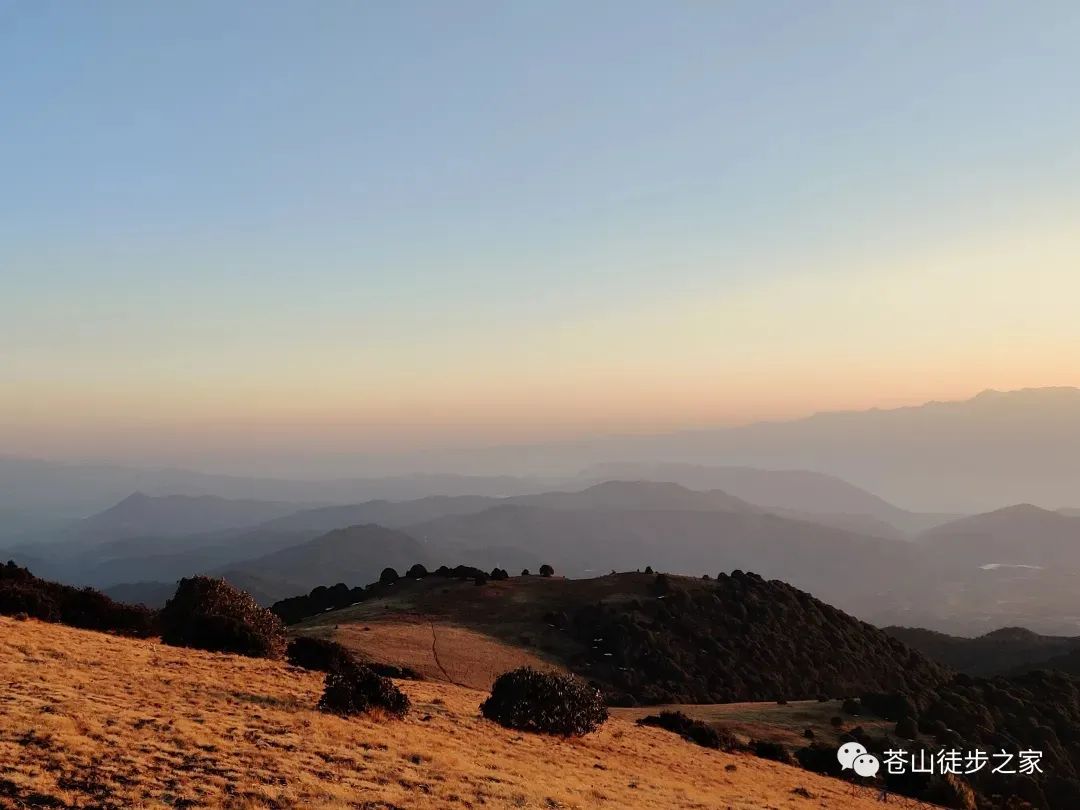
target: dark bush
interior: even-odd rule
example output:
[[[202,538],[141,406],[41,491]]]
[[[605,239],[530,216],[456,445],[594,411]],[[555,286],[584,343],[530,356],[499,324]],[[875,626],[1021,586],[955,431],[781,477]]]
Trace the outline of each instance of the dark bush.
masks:
[[[814,743],[795,752],[795,756],[798,763],[803,768],[817,773],[835,776],[841,776],[841,767],[837,759],[837,753],[836,746],[825,745],[820,743]]]
[[[894,733],[899,737],[906,739],[915,739],[918,733],[917,725],[914,719],[910,717],[905,717],[897,722]]]
[[[91,588],[77,588],[40,579],[27,570],[9,561],[6,565],[0,565],[0,615],[25,615],[42,621],[62,623],[73,627],[138,637],[149,637],[157,634],[157,613],[143,606],[120,603]]]
[[[159,615],[163,642],[177,646],[190,647],[217,652],[227,652],[256,657],[280,657],[285,648],[285,633],[280,619],[272,612],[259,606],[249,594],[220,579],[198,576],[181,580],[175,595],[167,602]]]
[[[10,616],[23,615],[47,622],[60,622],[60,614],[59,607],[49,595],[40,589],[28,586],[22,583],[10,582],[0,582],[0,615],[6,615]]]
[[[788,764],[793,764],[793,758],[785,746],[780,743],[769,741],[755,740],[750,742],[750,749],[752,753],[760,758],[772,760]]]
[[[336,672],[355,664],[352,654],[341,644],[328,639],[301,636],[290,641],[285,654],[289,664],[311,670],[325,672]]]
[[[654,571],[651,565],[647,565],[645,569],[644,573],[650,575],[654,574]]]
[[[426,577],[428,574],[426,567],[418,563],[410,567],[406,573],[406,577],[412,579],[420,579]]]
[[[486,574],[481,573],[474,577],[474,584],[478,586],[482,586],[487,584],[488,578]]]
[[[541,576],[545,577],[549,577],[554,575],[554,570],[552,566],[545,564],[540,567],[539,572]]]
[[[858,716],[862,713],[862,707],[858,700],[848,698],[843,701],[842,706],[842,711],[849,715]]]
[[[497,581],[507,580],[509,576],[508,572],[504,569],[496,567],[490,572],[490,580]]]
[[[521,575],[522,577],[526,577],[531,576],[529,569],[528,570],[527,568],[522,570]]]
[[[305,618],[323,613],[329,610],[345,608],[370,597],[364,587],[349,588],[342,582],[331,587],[318,586],[308,594],[288,598],[275,603],[270,609],[287,624],[293,624]]]
[[[356,664],[340,671],[327,673],[323,694],[317,706],[322,711],[343,716],[350,716],[374,710],[381,710],[394,717],[403,717],[410,709],[410,700],[387,677],[379,675],[367,666]]]
[[[710,725],[700,720],[693,719],[680,712],[664,711],[657,715],[648,715],[637,722],[641,725],[659,727],[678,734],[684,738],[703,747],[733,751],[740,747],[738,739],[728,730]]]
[[[839,728],[843,726],[844,722],[843,718],[839,716],[833,716],[830,720],[830,724],[835,728]]]
[[[362,663],[367,667],[377,674],[385,677],[408,680],[424,680],[424,677],[417,671],[409,667],[368,661]]]
[[[540,672],[527,666],[499,675],[493,686],[491,695],[480,707],[484,716],[507,727],[528,731],[571,736],[581,735],[593,731],[608,718],[608,714],[599,691],[572,676],[549,672]]]
[[[381,572],[380,576],[379,583],[384,585],[393,584],[399,580],[399,576],[394,568],[388,567]]]

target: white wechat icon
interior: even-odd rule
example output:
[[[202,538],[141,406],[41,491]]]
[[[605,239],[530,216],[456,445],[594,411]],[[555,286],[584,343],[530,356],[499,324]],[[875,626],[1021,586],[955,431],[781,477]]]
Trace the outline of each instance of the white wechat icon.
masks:
[[[864,777],[873,777],[878,773],[880,766],[878,759],[874,755],[868,754],[863,754],[855,758],[852,766],[857,775]]]
[[[844,770],[852,768],[854,762],[857,757],[867,754],[867,749],[859,743],[848,742],[841,746],[837,752],[837,758]]]
[[[852,769],[861,777],[874,777],[880,769],[880,763],[876,757],[868,753],[865,747],[857,743],[846,743],[837,750],[837,757],[843,770]]]

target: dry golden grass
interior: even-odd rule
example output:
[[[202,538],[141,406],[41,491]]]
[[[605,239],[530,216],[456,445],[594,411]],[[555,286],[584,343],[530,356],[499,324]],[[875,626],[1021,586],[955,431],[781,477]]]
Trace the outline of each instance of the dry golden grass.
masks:
[[[515,647],[472,629],[418,619],[414,621],[373,621],[368,624],[351,624],[307,630],[303,633],[335,639],[364,659],[410,667],[428,679],[444,681],[479,690],[488,691],[497,676],[511,669],[527,665],[542,669],[559,669],[555,665],[519,647]]]
[[[0,620],[0,807],[268,807],[451,808],[455,807],[616,808],[872,808],[881,807],[868,791],[852,794],[844,783],[744,755],[728,755],[695,747],[666,732],[612,719],[597,733],[572,741],[514,733],[482,719],[476,710],[484,694],[444,683],[402,682],[415,707],[402,722],[371,717],[344,719],[315,712],[322,677],[281,663],[191,651],[29,621]],[[893,807],[920,807],[893,799]],[[803,787],[813,798],[791,792]]]

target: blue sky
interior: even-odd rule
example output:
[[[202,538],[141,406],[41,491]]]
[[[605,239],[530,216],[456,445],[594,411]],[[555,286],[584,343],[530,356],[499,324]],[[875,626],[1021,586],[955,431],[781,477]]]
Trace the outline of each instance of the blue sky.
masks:
[[[361,449],[375,437],[405,435],[452,441],[702,424],[965,393],[990,385],[1067,384],[1080,356],[1060,298],[1077,292],[1075,227],[1080,209],[1080,7],[1073,3],[568,3],[76,3],[0,0],[0,342],[13,349],[0,383],[0,438],[24,453],[140,454],[167,428],[183,440],[252,424],[290,426],[301,444],[321,432]],[[925,335],[951,343],[928,359]]]

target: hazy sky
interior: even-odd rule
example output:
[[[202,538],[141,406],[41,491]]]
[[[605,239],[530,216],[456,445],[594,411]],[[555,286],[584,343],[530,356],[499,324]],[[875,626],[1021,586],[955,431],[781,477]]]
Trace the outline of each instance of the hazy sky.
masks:
[[[1074,2],[329,2],[0,2],[0,452],[67,457],[162,459],[263,447],[366,450],[653,430],[971,395],[981,389],[1080,383],[1080,5]]]

